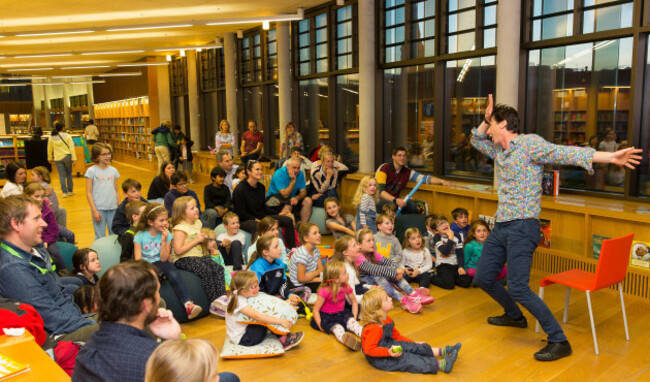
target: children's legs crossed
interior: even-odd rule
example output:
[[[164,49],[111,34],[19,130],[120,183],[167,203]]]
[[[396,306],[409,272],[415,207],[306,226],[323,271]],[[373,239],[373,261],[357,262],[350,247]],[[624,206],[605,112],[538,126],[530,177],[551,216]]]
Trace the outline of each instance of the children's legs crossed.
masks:
[[[364,276],[364,280],[366,283],[380,286],[388,295],[395,299],[399,301],[402,299],[403,295],[398,292],[395,289],[388,280],[383,277],[375,276],[370,276],[366,275],[368,276]]]

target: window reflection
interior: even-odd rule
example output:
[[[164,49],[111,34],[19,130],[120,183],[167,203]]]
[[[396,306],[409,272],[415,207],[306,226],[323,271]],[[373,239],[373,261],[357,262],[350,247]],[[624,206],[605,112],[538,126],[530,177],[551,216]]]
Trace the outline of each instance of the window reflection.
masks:
[[[627,145],[628,131],[628,117],[630,105],[630,92],[632,37],[618,40],[608,40],[597,42],[557,47],[531,51],[529,56],[526,125],[529,131],[534,131],[548,140],[557,144],[589,146],[606,151],[614,151]],[[597,190],[622,193],[625,180],[625,170],[618,166],[595,164],[593,176],[576,167],[563,167],[560,172],[561,187]]]
[[[303,137],[305,146],[305,154],[307,154],[319,145],[329,145],[329,103],[327,81],[326,79],[312,79],[308,80],[299,81],[298,85],[299,99],[299,112],[300,118],[297,124],[297,127]]]
[[[352,169],[358,168],[359,154],[359,74],[351,74],[349,75],[341,75],[336,77],[336,124],[337,140],[336,151],[341,157],[341,161],[347,165]]]
[[[471,129],[478,126],[484,118],[484,114],[488,94],[494,94],[496,89],[496,65],[494,56],[487,56],[447,62],[446,73],[444,130],[446,131],[445,138],[445,174],[489,178],[493,177],[493,164],[491,159],[474,149],[470,143]]]

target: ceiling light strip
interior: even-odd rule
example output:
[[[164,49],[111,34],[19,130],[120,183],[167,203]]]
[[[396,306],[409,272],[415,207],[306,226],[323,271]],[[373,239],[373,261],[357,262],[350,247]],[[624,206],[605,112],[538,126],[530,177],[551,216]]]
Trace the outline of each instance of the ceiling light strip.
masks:
[[[31,33],[22,33],[14,34],[11,36],[18,37],[24,37],[43,36],[55,35],[78,34],[82,34],[93,33],[96,31],[94,30],[68,30],[66,31],[41,32]]]
[[[74,54],[70,53],[55,53],[51,54],[44,54],[26,55],[22,55],[12,56],[12,58],[39,58],[54,57],[58,57],[71,56]]]
[[[93,66],[83,66],[67,67],[63,67],[59,69],[66,70],[76,70],[80,69],[99,68],[108,68],[111,66],[109,65],[97,65]]]
[[[131,63],[121,64],[117,64],[118,67],[130,67],[149,66],[166,66],[170,64],[167,62],[158,62],[152,63],[142,62],[140,63]]]
[[[158,29],[179,28],[183,28],[195,26],[192,24],[181,24],[179,25],[162,25],[140,26],[129,26],[107,29],[104,31],[111,32],[127,31],[144,30]]]
[[[22,69],[7,69],[8,72],[27,71],[44,71],[53,70],[53,68],[24,68]]]
[[[119,54],[128,54],[143,53],[146,51],[144,50],[129,50],[127,51],[110,51],[90,52],[85,52],[81,53],[82,56],[91,55],[98,55]]]

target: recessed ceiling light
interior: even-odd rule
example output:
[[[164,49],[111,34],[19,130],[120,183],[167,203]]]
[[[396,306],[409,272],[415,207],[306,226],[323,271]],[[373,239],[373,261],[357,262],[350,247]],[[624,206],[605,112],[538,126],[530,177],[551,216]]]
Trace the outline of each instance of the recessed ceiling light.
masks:
[[[164,66],[169,65],[168,62],[153,62],[149,63],[147,62],[143,62],[141,63],[133,63],[121,64],[117,64],[118,67],[130,67],[149,66]]]
[[[92,74],[88,74],[90,75],[66,75],[52,76],[51,78],[61,79],[66,78],[83,78],[92,77]]]
[[[44,71],[53,70],[53,68],[25,68],[23,69],[7,69],[8,72],[25,71]]]
[[[74,82],[70,82],[70,84],[103,84],[107,81],[103,80],[96,80],[92,81],[86,81]]]
[[[84,30],[80,31],[69,31],[51,32],[29,33],[21,34],[17,34],[13,36],[15,37],[24,37],[39,36],[56,35],[75,34],[79,34],[92,33],[95,31],[91,30]]]
[[[11,84],[2,83],[1,85],[0,83],[0,87],[14,87],[29,86],[33,84],[29,83],[9,83]]]
[[[123,54],[142,53],[146,51],[144,50],[132,50],[128,51],[114,51],[94,52],[86,52],[80,54],[82,55],[98,55],[117,54]]]
[[[126,31],[140,30],[157,29],[178,28],[188,27],[192,27],[194,25],[190,24],[183,24],[179,25],[166,25],[154,26],[132,27],[127,27],[110,29],[106,29],[107,32]]]
[[[143,74],[140,72],[126,72],[122,73],[112,73],[100,74],[96,75],[99,77],[116,77],[135,76],[140,76]]]
[[[13,76],[9,77],[0,77],[1,80],[15,81],[20,80],[29,80],[40,79],[44,79],[47,77],[32,76],[28,77],[24,76]]]
[[[51,57],[55,57],[72,56],[72,53],[55,53],[53,54],[44,54],[26,55],[22,55],[14,56],[11,58],[38,58]]]
[[[93,66],[85,66],[67,67],[63,67],[59,69],[66,70],[85,69],[92,68],[108,68],[111,66],[107,65],[97,65]]]
[[[204,49],[221,48],[224,46],[215,44],[210,44],[212,45],[192,46],[172,47],[166,48],[154,49],[154,52],[165,52],[174,51],[189,50]]]

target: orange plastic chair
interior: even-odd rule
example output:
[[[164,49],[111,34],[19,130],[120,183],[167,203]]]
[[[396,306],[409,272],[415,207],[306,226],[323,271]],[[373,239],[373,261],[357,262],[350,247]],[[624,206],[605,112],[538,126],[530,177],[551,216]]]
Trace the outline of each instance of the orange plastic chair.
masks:
[[[601,251],[595,274],[581,270],[575,269],[552,275],[543,278],[540,283],[539,297],[543,300],[545,287],[556,283],[566,286],[566,292],[563,322],[567,324],[570,293],[571,287],[586,292],[590,320],[596,356],[600,354],[598,347],[590,296],[592,292],[617,284],[620,296],[626,340],[629,341],[629,335],[622,289],[622,282],[626,275],[634,233],[622,237],[604,240],[602,244]],[[536,327],[536,332],[540,331],[540,325],[537,320]]]

